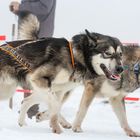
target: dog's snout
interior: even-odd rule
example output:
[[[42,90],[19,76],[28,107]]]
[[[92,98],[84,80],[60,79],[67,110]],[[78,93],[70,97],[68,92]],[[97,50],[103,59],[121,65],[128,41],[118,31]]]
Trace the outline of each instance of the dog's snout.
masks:
[[[116,69],[117,73],[122,73],[123,71],[123,67],[121,66],[116,66]]]

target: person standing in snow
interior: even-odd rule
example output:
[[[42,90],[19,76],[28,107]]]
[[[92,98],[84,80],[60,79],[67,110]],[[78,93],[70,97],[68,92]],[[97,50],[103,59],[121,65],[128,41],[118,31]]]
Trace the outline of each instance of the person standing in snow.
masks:
[[[53,36],[54,30],[55,14],[56,4],[56,0],[22,0],[20,4],[18,1],[13,1],[11,2],[9,8],[10,6],[10,11],[17,15],[21,12],[27,12],[31,13],[37,17],[40,23],[40,28],[38,34],[38,38],[49,37]]]

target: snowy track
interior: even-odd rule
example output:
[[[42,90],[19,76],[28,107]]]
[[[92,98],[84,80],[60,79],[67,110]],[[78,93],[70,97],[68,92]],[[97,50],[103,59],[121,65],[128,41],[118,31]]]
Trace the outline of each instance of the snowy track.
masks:
[[[131,138],[125,135],[123,131],[120,127],[118,121],[109,104],[103,104],[102,99],[98,99],[94,100],[91,106],[83,123],[82,127],[84,131],[83,133],[75,133],[71,130],[63,129],[63,133],[59,135],[51,133],[51,130],[49,126],[49,122],[45,121],[40,123],[36,123],[34,118],[31,120],[27,118],[27,124],[29,125],[22,127],[22,128],[18,126],[17,122],[18,116],[18,111],[20,107],[21,97],[22,94],[16,94],[14,97],[14,109],[12,110],[11,111],[8,107],[8,101],[4,101],[0,102],[0,140],[33,140],[31,139],[38,140],[56,140],[54,139],[61,140],[78,140],[76,139],[83,140],[131,140],[140,139],[138,138]],[[79,102],[83,88],[79,87],[74,91],[72,95],[68,101],[64,106],[62,110],[62,114],[66,117],[69,122],[72,122],[75,116],[79,103]],[[128,120],[131,127],[135,130],[140,132],[140,120],[139,122],[140,114],[140,103],[139,101],[137,102],[127,102],[126,105]],[[140,93],[138,90],[134,93],[134,97],[140,95]]]

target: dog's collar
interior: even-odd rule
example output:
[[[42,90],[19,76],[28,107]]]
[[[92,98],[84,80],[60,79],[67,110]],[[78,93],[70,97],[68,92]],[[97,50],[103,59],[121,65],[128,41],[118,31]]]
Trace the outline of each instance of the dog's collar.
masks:
[[[31,72],[30,65],[31,64],[29,64],[22,59],[19,54],[18,55],[15,49],[15,47],[14,49],[11,45],[7,44],[3,46],[0,46],[0,50],[4,51],[4,52],[10,56],[15,60],[16,60],[17,63],[18,61],[18,65],[19,65],[25,70]]]
[[[69,45],[68,45],[70,52],[71,61],[72,65],[72,68],[75,68],[75,64],[73,52],[72,46],[72,42],[70,41],[69,40]]]

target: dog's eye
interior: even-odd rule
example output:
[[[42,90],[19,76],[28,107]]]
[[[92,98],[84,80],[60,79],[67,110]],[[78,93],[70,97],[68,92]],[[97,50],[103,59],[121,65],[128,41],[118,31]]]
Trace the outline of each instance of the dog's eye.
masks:
[[[105,52],[105,55],[109,56],[113,55],[109,52]]]

